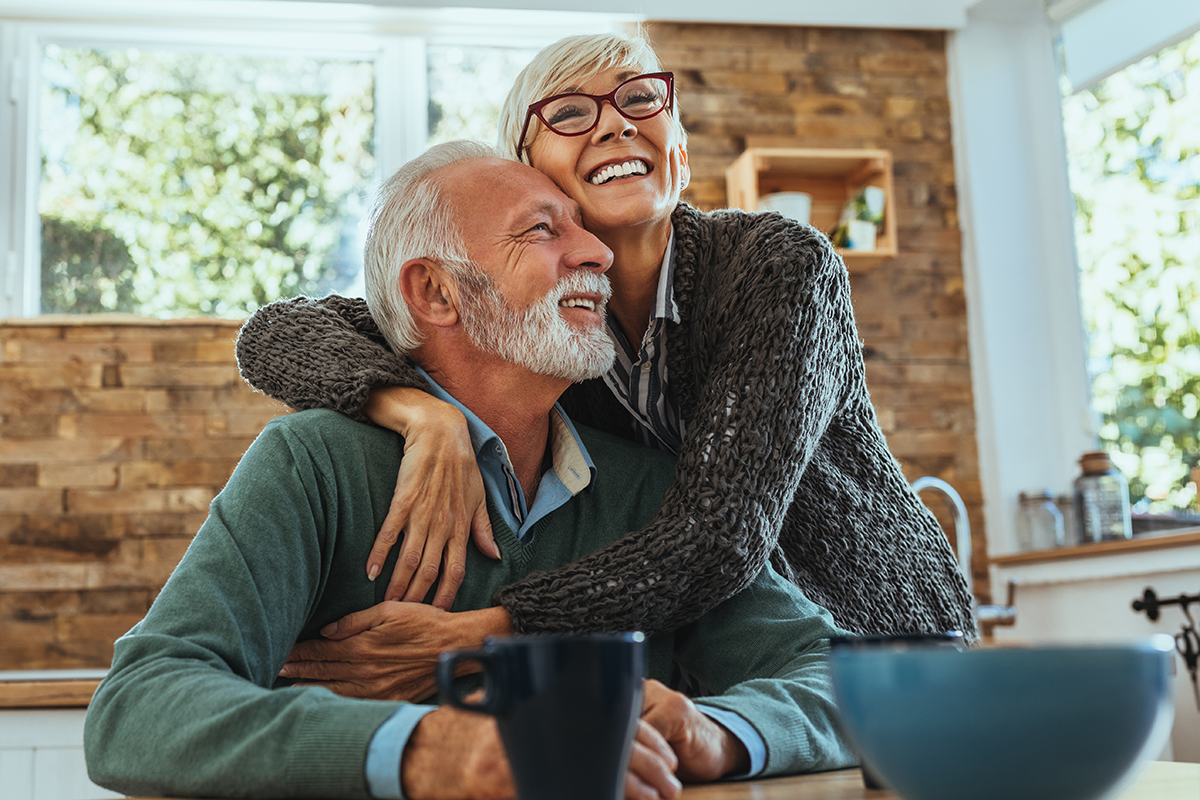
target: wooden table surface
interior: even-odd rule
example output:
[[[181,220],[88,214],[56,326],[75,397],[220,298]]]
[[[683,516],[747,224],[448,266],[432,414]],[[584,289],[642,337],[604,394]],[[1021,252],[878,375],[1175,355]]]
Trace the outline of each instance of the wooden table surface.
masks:
[[[751,781],[689,786],[684,789],[682,800],[896,800],[892,792],[864,789],[859,769]],[[1147,766],[1136,781],[1111,800],[1196,800],[1200,795],[1200,764],[1176,762],[1153,762]],[[160,798],[132,798],[129,800],[164,800]]]
[[[897,797],[889,791],[864,789],[859,769],[751,781],[689,786],[683,792],[683,800],[893,800]],[[1177,762],[1154,762],[1147,765],[1135,782],[1111,800],[1197,800],[1200,796],[1200,764]]]

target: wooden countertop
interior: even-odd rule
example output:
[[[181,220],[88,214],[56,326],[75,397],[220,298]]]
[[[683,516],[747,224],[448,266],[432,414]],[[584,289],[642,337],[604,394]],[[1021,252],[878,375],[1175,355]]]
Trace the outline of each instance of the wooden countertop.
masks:
[[[0,709],[37,708],[86,708],[103,675],[103,671],[88,670],[84,671],[64,671],[60,677],[52,671],[33,673],[0,673]]]
[[[865,789],[859,769],[760,780],[688,786],[682,792],[682,800],[815,800],[897,800],[897,796],[888,791]],[[1200,777],[1200,764],[1171,762],[1152,762],[1135,782],[1115,796],[1114,800],[1196,800]],[[155,798],[131,798],[131,800],[159,800]]]

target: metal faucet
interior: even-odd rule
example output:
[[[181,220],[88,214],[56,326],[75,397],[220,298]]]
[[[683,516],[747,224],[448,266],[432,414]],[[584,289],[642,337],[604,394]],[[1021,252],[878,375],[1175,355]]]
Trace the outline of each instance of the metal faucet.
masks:
[[[936,477],[925,475],[912,483],[912,489],[916,493],[931,489],[941,493],[953,509],[954,530],[959,564],[965,579],[967,587],[973,598],[972,546],[969,521],[965,504],[955,489],[948,482]],[[987,636],[995,626],[1010,626],[1015,624],[1016,618],[1015,598],[1016,580],[1008,580],[1006,605],[979,605],[975,602],[974,614],[977,622]]]

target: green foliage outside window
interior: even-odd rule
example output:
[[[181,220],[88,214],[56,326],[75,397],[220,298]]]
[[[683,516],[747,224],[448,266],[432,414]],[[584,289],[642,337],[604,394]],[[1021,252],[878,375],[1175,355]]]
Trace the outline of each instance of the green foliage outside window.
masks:
[[[1101,444],[1130,479],[1131,498],[1139,510],[1166,513],[1196,505],[1195,469],[1200,462],[1200,34],[1114,74],[1096,87],[1065,98],[1064,111],[1071,184],[1076,204],[1076,235],[1080,269],[1082,307],[1089,340],[1094,408],[1102,415]]]
[[[498,118],[503,102],[521,69],[535,56],[539,49],[433,44],[427,48],[429,83],[429,145],[456,139],[472,139],[496,145]]]
[[[322,294],[345,287],[360,270],[359,222],[375,175],[372,63],[340,62],[310,58],[261,58],[124,49],[102,50],[47,46],[43,62],[42,137],[43,168],[39,206],[42,229],[42,311],[48,313],[130,312],[150,316],[242,316],[283,295]]]

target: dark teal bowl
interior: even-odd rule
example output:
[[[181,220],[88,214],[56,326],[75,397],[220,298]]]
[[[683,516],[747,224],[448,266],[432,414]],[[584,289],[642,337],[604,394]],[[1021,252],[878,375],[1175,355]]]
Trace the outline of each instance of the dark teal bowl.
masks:
[[[976,649],[965,652],[930,647],[838,648],[830,655],[834,688],[843,725],[865,762],[892,790],[906,800],[1011,800],[1096,800],[1117,788],[1139,763],[1158,754],[1166,742],[1173,717],[1171,666],[1174,649],[1170,637],[1160,636],[1139,645]]]

